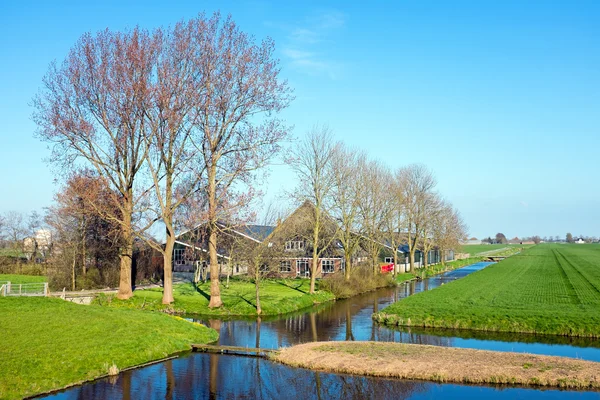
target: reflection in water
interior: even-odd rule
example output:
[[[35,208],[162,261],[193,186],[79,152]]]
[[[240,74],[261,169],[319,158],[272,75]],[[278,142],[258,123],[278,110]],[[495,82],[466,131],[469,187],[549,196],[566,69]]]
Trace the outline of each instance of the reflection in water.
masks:
[[[586,399],[597,398],[597,393],[550,390],[546,391],[518,388],[502,388],[440,384],[415,381],[373,378],[340,374],[332,374],[288,367],[258,358],[228,356],[212,354],[194,353],[187,356],[137,370],[127,371],[120,375],[116,384],[111,384],[107,378],[93,384],[77,387],[49,397],[57,399],[116,399],[125,398],[125,381],[137,382],[132,388],[131,399],[193,399],[216,398],[269,399],[412,399],[437,398],[457,399],[472,398],[501,398],[505,399],[524,398],[531,399],[552,397]],[[205,373],[215,365],[219,376],[227,378],[216,380],[216,387],[212,384],[213,375]]]
[[[193,353],[185,357],[133,371],[123,372],[113,384],[107,379],[71,389],[50,397],[67,399],[158,398],[186,399],[191,398],[358,398],[430,398],[434,397],[457,398],[472,397],[531,398],[551,396],[586,398],[597,395],[593,393],[530,390],[524,389],[501,389],[486,387],[436,384],[322,373],[286,367],[263,359]],[[566,339],[560,337],[506,334],[496,334],[460,331],[391,328],[374,324],[371,315],[398,300],[462,277],[482,268],[488,264],[481,263],[422,281],[412,281],[395,288],[383,289],[353,298],[323,305],[308,312],[301,312],[277,318],[264,317],[253,320],[227,320],[209,319],[200,321],[220,332],[219,344],[248,347],[275,348],[313,341],[340,340],[368,340],[449,346],[560,355],[600,361],[600,341],[592,339]]]

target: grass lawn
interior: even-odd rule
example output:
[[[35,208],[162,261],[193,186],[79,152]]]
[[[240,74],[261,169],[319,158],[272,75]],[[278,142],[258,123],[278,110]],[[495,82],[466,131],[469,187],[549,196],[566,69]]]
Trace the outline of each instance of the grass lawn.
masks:
[[[218,309],[209,309],[210,282],[196,286],[191,283],[180,284],[174,285],[174,304],[168,306],[162,305],[162,288],[154,289],[138,290],[134,292],[134,297],[128,300],[118,300],[112,296],[104,295],[98,297],[94,303],[114,307],[136,308],[147,310],[169,310],[181,314],[193,314],[223,316],[233,316],[256,315],[255,287],[253,283],[238,279],[230,281],[229,289],[221,282],[221,296],[224,306]],[[275,279],[277,280],[263,280],[260,285],[262,316],[277,315],[295,311],[335,299],[334,295],[325,291],[319,291],[312,295],[308,294],[309,290],[309,279]]]
[[[402,300],[374,315],[375,320],[392,325],[433,327],[508,332],[519,332],[573,336],[600,337],[600,245],[543,244],[529,248],[518,254],[471,275],[431,291],[418,294]]]
[[[113,364],[120,369],[163,358],[174,353],[190,349],[190,344],[212,342],[218,338],[217,332],[204,326],[164,314],[93,306],[76,305],[59,299],[43,298],[0,298],[0,398],[7,399],[29,396],[104,375]]]
[[[0,274],[0,282],[5,281],[9,281],[14,284],[47,282],[47,278],[44,276],[21,275],[13,274]]]
[[[502,249],[509,247],[511,245],[505,244],[479,244],[477,245],[464,245],[460,247],[460,252],[465,253],[470,253],[471,257],[476,256],[479,254]]]

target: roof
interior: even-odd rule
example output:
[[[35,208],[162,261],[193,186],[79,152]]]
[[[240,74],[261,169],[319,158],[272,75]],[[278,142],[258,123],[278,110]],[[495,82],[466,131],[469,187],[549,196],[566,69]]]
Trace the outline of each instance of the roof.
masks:
[[[267,237],[274,231],[275,227],[266,225],[244,225],[234,229],[243,234],[251,237],[254,239],[262,242]]]

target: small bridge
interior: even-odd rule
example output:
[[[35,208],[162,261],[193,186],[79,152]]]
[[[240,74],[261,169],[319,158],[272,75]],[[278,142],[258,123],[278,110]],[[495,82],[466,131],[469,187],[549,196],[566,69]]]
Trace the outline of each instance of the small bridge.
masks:
[[[234,346],[211,345],[199,344],[193,344],[192,347],[193,351],[200,352],[214,353],[223,354],[243,356],[252,357],[267,358],[272,355],[278,354],[280,351],[272,349],[257,348],[253,348]]]
[[[483,261],[494,262],[496,262],[501,261],[507,258],[506,256],[486,256]]]

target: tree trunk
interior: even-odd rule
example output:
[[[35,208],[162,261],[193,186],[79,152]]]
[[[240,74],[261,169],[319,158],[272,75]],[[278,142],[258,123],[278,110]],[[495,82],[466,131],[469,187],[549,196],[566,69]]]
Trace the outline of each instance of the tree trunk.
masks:
[[[425,270],[426,270],[428,266],[429,250],[424,249],[423,258],[423,266]]]
[[[132,199],[133,194],[131,191],[130,194],[125,200],[122,230],[122,236],[123,244],[120,250],[120,277],[119,288],[117,296],[118,299],[128,299],[133,296],[132,289],[132,281],[131,277],[132,267],[133,245],[134,240],[131,221],[132,217],[132,208],[133,210]]]
[[[260,296],[259,283],[259,279],[255,279],[255,289],[256,301],[256,305],[257,315],[261,315],[262,311],[260,303]]]
[[[351,272],[351,263],[352,263],[350,254],[345,254],[345,273],[344,271],[346,281],[349,281]]]
[[[211,282],[210,289],[210,297],[209,308],[217,308],[223,305],[220,294],[219,279],[219,269],[217,251],[217,218],[216,185],[216,161],[212,160],[211,167],[209,170],[208,183],[208,198],[209,208],[208,212],[209,218],[208,224],[209,236],[209,240],[208,244],[209,250],[210,278]]]
[[[72,284],[72,290],[75,291],[76,289],[76,275],[75,273],[77,256],[76,254],[76,250],[74,250],[72,268],[71,274]]]
[[[318,244],[320,225],[320,211],[317,207],[315,210],[315,224],[313,232],[313,250],[311,266],[310,287],[309,293],[314,295],[315,291],[315,287],[316,277],[318,269]]]
[[[409,251],[409,257],[410,269],[409,267],[410,273],[414,273],[415,269],[414,265],[415,263],[415,250],[417,249],[411,248]]]
[[[163,268],[164,272],[163,289],[163,295],[162,304],[171,304],[174,300],[173,294],[172,265],[172,257],[174,249],[175,239],[174,231],[169,217],[167,222],[165,220],[166,230],[166,242],[163,257]]]

